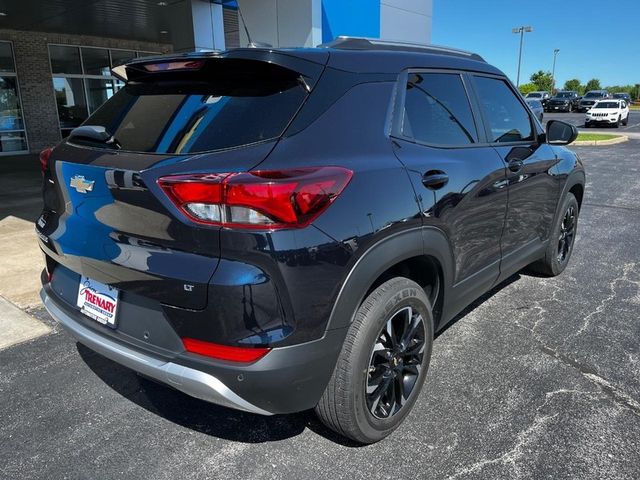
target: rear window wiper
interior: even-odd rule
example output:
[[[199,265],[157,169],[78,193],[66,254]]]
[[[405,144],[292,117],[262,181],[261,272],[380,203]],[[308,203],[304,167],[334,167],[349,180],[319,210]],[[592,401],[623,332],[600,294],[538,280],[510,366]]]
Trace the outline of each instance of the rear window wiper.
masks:
[[[109,148],[120,149],[121,145],[113,135],[102,126],[96,125],[83,125],[72,130],[67,138],[70,140],[79,140],[83,142],[88,142],[101,144]]]

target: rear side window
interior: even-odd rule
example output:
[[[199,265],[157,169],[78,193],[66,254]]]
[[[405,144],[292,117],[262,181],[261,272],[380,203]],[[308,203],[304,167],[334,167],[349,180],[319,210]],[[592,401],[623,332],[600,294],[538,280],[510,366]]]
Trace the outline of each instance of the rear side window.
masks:
[[[504,143],[534,140],[534,133],[530,117],[525,108],[504,80],[494,78],[475,76],[474,81],[479,100],[490,129],[489,136],[490,142]]]
[[[209,69],[182,77],[177,74],[170,77],[151,74],[142,81],[130,82],[87,119],[83,124],[101,126],[114,136],[122,150],[141,152],[178,154],[190,154],[239,146],[270,139],[280,136],[301,105],[307,94],[296,74],[277,66],[259,62],[249,64],[221,64],[213,71]]]
[[[410,73],[407,84],[401,132],[403,136],[425,143],[433,145],[466,145],[478,142],[478,136],[468,98],[460,75],[456,74],[424,73]]]

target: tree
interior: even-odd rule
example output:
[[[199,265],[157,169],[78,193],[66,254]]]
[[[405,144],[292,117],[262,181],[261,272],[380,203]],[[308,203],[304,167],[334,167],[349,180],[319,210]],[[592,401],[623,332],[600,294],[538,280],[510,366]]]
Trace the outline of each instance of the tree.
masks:
[[[544,91],[551,91],[553,86],[553,81],[551,72],[545,72],[541,70],[531,75],[530,79],[531,83],[536,85],[537,90]]]
[[[601,89],[601,85],[599,79],[594,78],[589,80],[586,85],[585,88],[586,91],[595,90],[599,90]]]
[[[538,90],[538,86],[533,83],[527,83],[525,84],[521,84],[519,87],[520,93],[524,96],[529,93]]]
[[[581,87],[582,87],[579,79],[570,79],[565,82],[564,86],[564,90],[568,90],[572,91],[581,92]]]

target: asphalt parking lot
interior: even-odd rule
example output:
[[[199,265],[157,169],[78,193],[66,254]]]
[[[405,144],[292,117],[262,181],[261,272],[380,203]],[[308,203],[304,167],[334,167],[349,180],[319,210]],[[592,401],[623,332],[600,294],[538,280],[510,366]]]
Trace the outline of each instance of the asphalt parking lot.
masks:
[[[288,416],[260,417],[210,405],[145,380],[77,344],[57,327],[47,336],[0,351],[0,477],[9,479],[52,478],[226,478],[344,478],[561,479],[640,479],[640,341],[640,139],[605,147],[576,147],[585,164],[588,176],[587,192],[581,213],[577,243],[571,263],[563,275],[549,280],[519,273],[473,304],[436,340],[428,380],[412,414],[398,431],[381,443],[363,448],[344,441],[320,425],[311,412]],[[545,118],[577,119],[576,114],[545,114]],[[640,123],[640,113],[635,112],[629,124]],[[51,322],[41,310],[34,311],[44,322]]]

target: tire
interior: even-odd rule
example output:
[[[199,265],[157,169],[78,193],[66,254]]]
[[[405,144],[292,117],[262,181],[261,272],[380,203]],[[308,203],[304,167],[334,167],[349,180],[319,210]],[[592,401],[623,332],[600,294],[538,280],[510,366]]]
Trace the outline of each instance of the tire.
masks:
[[[395,277],[375,289],[361,304],[350,327],[331,379],[315,411],[320,420],[329,428],[342,435],[363,444],[374,443],[386,437],[396,429],[412,409],[424,382],[430,359],[433,339],[433,318],[429,301],[423,289],[416,283],[404,277]],[[396,336],[410,314],[415,330],[414,336],[409,337],[405,364],[398,360],[399,356],[389,355],[392,337],[387,333],[388,323],[395,327]],[[404,398],[401,391],[400,376],[412,385]],[[394,336],[397,351],[408,341],[398,342]],[[392,405],[390,398],[404,400]]]
[[[584,126],[585,128],[589,128],[590,127],[590,123],[589,122],[585,122]]]
[[[567,111],[567,113],[572,113],[573,109],[573,105],[571,104],[570,103]]]
[[[562,203],[559,216],[556,220],[550,235],[550,240],[547,249],[543,258],[530,265],[529,269],[537,273],[547,276],[556,276],[563,272],[567,265],[571,256],[575,242],[577,231],[579,208],[576,198],[572,193],[567,193]],[[566,219],[570,209],[573,209],[573,221],[570,227]],[[570,232],[563,231],[563,224],[570,228]],[[562,244],[563,237],[566,243],[568,237],[568,243]]]
[[[625,127],[626,126],[628,125],[629,116],[628,114],[625,119],[622,123]]]
[[[619,128],[621,121],[621,116],[619,116],[616,122],[613,124],[614,128]]]

